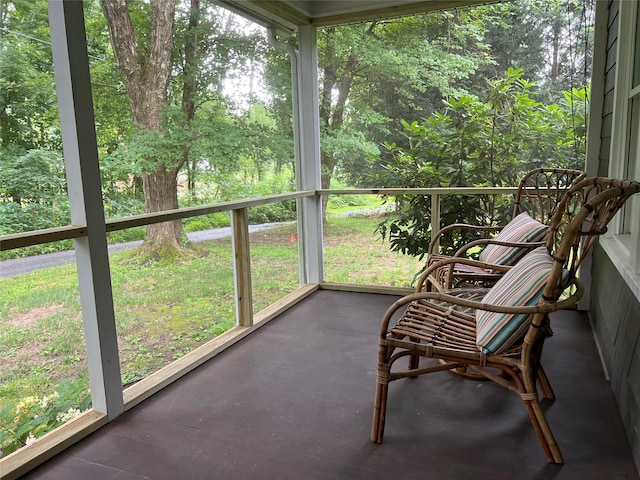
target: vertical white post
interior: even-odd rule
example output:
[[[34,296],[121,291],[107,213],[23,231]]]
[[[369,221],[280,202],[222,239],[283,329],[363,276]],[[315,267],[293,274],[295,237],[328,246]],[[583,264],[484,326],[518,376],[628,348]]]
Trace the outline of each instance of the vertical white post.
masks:
[[[253,321],[252,286],[250,260],[250,251],[248,223],[248,213],[246,208],[232,210],[232,242],[234,254],[234,279],[236,299],[236,324],[242,326],[253,326]]]
[[[299,121],[295,132],[300,138],[300,158],[296,158],[296,172],[299,190],[317,190],[321,188],[320,132],[319,123],[317,56],[316,28],[309,25],[299,27],[299,57],[297,65],[297,91],[292,92],[297,99],[298,117]],[[300,253],[304,268],[301,283],[321,283],[323,279],[323,261],[321,196],[305,197],[298,204],[301,211],[301,221],[299,221]]]
[[[49,18],[62,137],[72,224],[87,226],[88,236],[74,240],[79,282],[79,288],[86,345],[93,409],[106,414],[111,419],[121,414],[124,410],[112,291],[96,137],[82,2],[71,0],[50,0],[49,5]]]

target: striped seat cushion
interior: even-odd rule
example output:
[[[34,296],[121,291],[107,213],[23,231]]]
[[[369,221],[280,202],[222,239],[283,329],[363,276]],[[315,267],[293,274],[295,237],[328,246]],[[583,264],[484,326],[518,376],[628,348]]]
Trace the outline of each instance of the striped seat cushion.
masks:
[[[549,227],[531,218],[525,211],[517,216],[503,228],[495,239],[500,241],[521,243],[528,242],[538,242],[543,240]],[[482,251],[479,258],[482,262],[501,265],[513,265],[529,250],[520,248],[489,244]]]
[[[526,255],[495,284],[482,299],[482,303],[504,306],[527,306],[536,305],[540,299],[550,274],[553,263],[553,259],[549,254],[545,247],[538,247]],[[498,313],[481,310],[476,310],[476,343],[485,354],[498,354],[504,352],[523,336],[531,321],[532,316],[528,314],[518,314]]]

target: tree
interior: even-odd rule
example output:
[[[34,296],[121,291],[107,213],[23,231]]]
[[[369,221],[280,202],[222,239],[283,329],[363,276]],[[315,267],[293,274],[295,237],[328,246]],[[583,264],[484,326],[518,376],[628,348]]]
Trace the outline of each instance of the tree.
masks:
[[[330,188],[331,180],[337,164],[337,157],[342,145],[348,141],[347,134],[342,128],[345,122],[346,106],[353,84],[356,73],[361,69],[360,58],[368,37],[370,37],[376,26],[376,22],[363,26],[359,25],[341,28],[331,27],[324,31],[323,39],[324,43],[320,60],[322,83],[319,105],[320,126],[322,138],[321,149],[321,188],[326,189]],[[326,216],[327,196],[322,196],[322,215]]]
[[[430,113],[440,107],[443,97],[460,93],[456,83],[471,76],[488,58],[478,32],[482,30],[482,15],[478,9],[448,13],[432,14],[351,26],[333,27],[319,31],[319,60],[321,84],[320,104],[322,187],[329,188],[334,173],[344,176],[353,184],[368,185],[372,178],[366,174],[377,168],[375,160],[379,155],[378,145],[400,130],[400,118],[406,118],[420,112]]]
[[[23,1],[0,3],[0,149],[11,148],[23,152],[38,148],[60,148],[59,125],[51,53],[51,49],[47,41],[40,39],[49,37],[49,30],[47,20],[46,4]]]
[[[128,6],[123,0],[101,0],[108,27],[114,53],[127,90],[132,116],[138,130],[147,139],[158,139],[163,133],[162,115],[167,106],[167,90],[171,72],[173,47],[175,0],[157,0],[150,7],[140,4],[137,8],[151,9],[149,16],[148,32],[135,32]],[[142,171],[142,179],[146,213],[178,208],[177,187],[177,175],[184,162],[184,155],[157,159],[150,155],[145,158],[146,164]],[[145,240],[146,248],[150,249],[169,248],[179,248],[183,233],[181,221],[147,225]]]
[[[443,111],[437,112],[422,122],[403,122],[406,146],[387,142],[386,149],[391,158],[383,172],[377,178],[378,185],[389,187],[425,187],[502,186],[515,185],[524,172],[536,166],[561,166],[581,169],[580,158],[573,155],[576,140],[583,146],[583,139],[576,139],[575,132],[567,127],[571,124],[569,108],[562,109],[555,105],[545,105],[533,98],[533,83],[523,80],[521,70],[508,69],[503,77],[489,82],[486,95],[479,99],[466,95],[450,99]],[[393,250],[422,258],[426,254],[431,234],[431,206],[429,197],[415,196],[401,196],[396,198],[397,214],[379,224],[378,229],[384,238],[388,237]],[[511,210],[511,204],[491,196],[474,196],[470,198],[452,195],[441,200],[441,224],[466,223],[477,225],[504,224]],[[452,243],[441,245],[444,253],[451,254],[461,245],[475,238],[454,238]],[[577,92],[567,94],[567,98],[577,102],[585,96]]]
[[[12,1],[0,3],[0,234],[8,234],[57,226],[70,222],[62,157],[59,123],[50,46],[46,40],[49,35],[46,4],[42,2]]]
[[[584,88],[591,77],[591,64],[594,12],[595,1],[591,0],[554,0],[550,1],[528,0],[526,3],[530,9],[533,24],[537,24],[536,30],[541,32],[539,36],[543,44],[546,61],[539,70],[538,74],[544,101],[548,103],[562,101],[564,92],[573,88]]]

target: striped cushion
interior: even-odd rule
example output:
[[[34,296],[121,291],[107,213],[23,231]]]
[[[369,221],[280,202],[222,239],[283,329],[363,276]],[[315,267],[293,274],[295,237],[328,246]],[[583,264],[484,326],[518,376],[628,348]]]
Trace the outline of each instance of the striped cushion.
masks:
[[[538,242],[544,239],[547,231],[547,226],[530,217],[525,211],[517,216],[503,228],[495,240],[520,243],[527,242]],[[484,248],[479,257],[480,261],[491,264],[508,265],[513,265],[529,250],[520,248],[489,244]]]
[[[495,284],[484,297],[482,303],[504,306],[529,306],[537,304],[541,297],[553,264],[553,260],[545,247],[539,247],[526,255]],[[477,335],[476,342],[484,354],[500,353],[508,349],[526,332],[531,320],[531,314],[518,314],[498,313],[481,310],[476,310]]]

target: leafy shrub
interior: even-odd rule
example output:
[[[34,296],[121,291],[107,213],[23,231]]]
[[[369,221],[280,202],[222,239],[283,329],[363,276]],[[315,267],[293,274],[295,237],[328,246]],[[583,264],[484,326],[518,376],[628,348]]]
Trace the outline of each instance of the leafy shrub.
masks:
[[[221,212],[213,214],[185,219],[184,224],[185,232],[191,232],[224,227],[228,227],[230,224],[230,216],[228,212]]]
[[[562,110],[553,105],[545,105],[533,99],[535,84],[524,79],[522,71],[509,68],[503,77],[489,81],[486,98],[477,98],[467,95],[451,98],[445,102],[446,108],[421,121],[403,122],[403,145],[385,143],[385,164],[382,171],[374,177],[374,183],[382,187],[458,187],[515,186],[522,175],[533,167],[548,166],[583,168],[580,159],[584,154],[584,130],[567,129],[565,125],[573,125],[570,109]],[[395,213],[376,226],[383,239],[388,239],[392,250],[421,258],[426,254],[431,238],[431,200],[429,196],[399,195],[395,197]],[[443,197],[440,207],[440,225],[463,223],[478,225],[505,224],[510,215],[511,199],[485,195],[470,196],[448,195]],[[461,246],[475,239],[474,233],[441,240],[441,253],[451,254]],[[567,97],[567,102],[579,105],[584,96],[577,90]],[[585,122],[583,118],[578,121],[579,126]]]
[[[91,401],[87,379],[72,381],[64,379],[52,394],[39,398],[35,396],[31,396],[24,398],[14,405],[9,405],[0,411],[0,457],[5,456],[24,446],[31,444],[34,440],[79,415],[91,407]]]
[[[248,214],[249,222],[255,224],[273,222],[281,222],[295,219],[296,217],[295,201],[294,200],[276,203],[261,205],[250,208]]]

